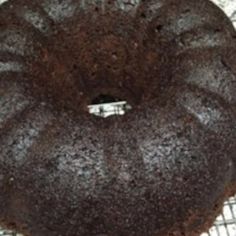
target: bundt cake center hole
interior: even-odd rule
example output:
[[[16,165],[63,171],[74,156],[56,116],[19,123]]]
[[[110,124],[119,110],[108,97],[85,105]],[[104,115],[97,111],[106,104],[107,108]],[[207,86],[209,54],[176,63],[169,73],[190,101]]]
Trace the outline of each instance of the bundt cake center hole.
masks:
[[[122,101],[122,99],[116,97],[108,94],[101,94],[92,99],[91,104],[91,105],[104,104],[109,103],[113,103]]]
[[[109,116],[116,115],[124,115],[127,111],[131,109],[131,106],[123,99],[107,94],[100,94],[91,100],[91,105],[88,106],[90,114],[98,116],[105,118]]]

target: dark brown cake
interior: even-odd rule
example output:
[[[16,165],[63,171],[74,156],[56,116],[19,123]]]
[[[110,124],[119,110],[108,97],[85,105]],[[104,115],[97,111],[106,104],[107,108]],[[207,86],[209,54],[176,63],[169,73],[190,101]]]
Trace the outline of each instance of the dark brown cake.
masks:
[[[224,200],[236,191],[236,33],[228,18],[213,4],[206,0],[11,0],[0,8],[0,216],[0,224],[23,233],[27,236],[187,236],[198,235],[209,227],[220,210]],[[134,108],[124,116],[102,119],[88,113],[87,106],[101,94],[112,96],[126,100]]]

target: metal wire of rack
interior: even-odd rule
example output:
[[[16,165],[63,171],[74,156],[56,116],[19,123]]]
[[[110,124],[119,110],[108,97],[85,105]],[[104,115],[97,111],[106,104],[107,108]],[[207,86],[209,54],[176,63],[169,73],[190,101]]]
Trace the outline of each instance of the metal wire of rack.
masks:
[[[21,236],[21,235],[14,232],[13,232],[6,230],[2,229],[2,231],[0,227],[1,232],[0,230],[0,236]]]
[[[215,222],[213,227],[210,229],[208,233],[205,233],[200,236],[236,236],[236,196],[233,196],[235,197],[231,197],[228,201],[227,200],[224,204],[223,210],[221,215],[218,216]]]

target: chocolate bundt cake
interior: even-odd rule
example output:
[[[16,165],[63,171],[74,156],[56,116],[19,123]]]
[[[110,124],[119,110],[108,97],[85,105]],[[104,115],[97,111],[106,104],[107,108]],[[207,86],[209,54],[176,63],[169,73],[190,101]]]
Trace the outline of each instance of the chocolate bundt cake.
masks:
[[[22,0],[12,0],[3,4],[0,11],[0,225],[22,232],[26,236],[187,236],[198,235],[209,228],[221,209],[223,201],[236,192],[236,33],[229,19],[212,3],[205,0]],[[105,119],[89,114],[87,106],[101,94],[126,100],[133,108],[123,116],[115,116]]]

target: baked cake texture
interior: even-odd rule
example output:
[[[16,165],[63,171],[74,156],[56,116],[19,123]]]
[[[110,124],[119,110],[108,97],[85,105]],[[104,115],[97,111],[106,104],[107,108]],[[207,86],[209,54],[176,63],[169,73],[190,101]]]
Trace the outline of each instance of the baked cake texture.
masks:
[[[221,209],[223,201],[236,192],[236,33],[230,21],[218,7],[206,0],[17,0],[11,0],[0,7],[0,210],[0,224],[30,236],[195,236],[209,228]],[[87,106],[101,94],[112,96],[125,100],[134,108],[123,116],[115,116],[105,119],[88,114]]]

